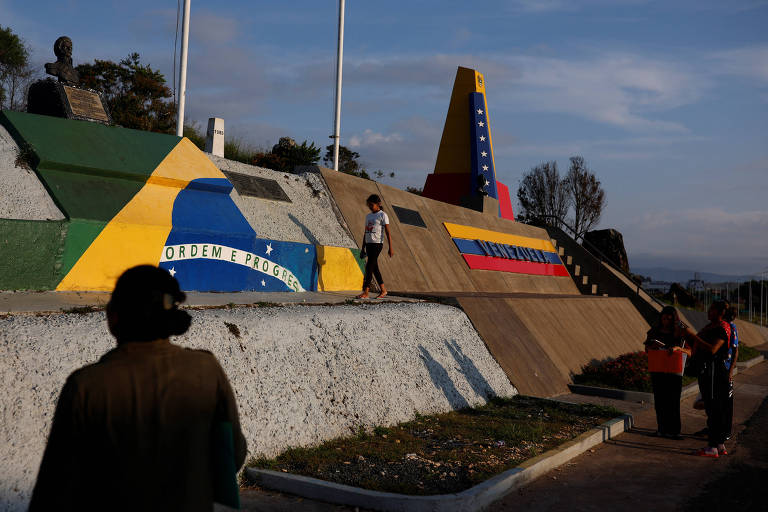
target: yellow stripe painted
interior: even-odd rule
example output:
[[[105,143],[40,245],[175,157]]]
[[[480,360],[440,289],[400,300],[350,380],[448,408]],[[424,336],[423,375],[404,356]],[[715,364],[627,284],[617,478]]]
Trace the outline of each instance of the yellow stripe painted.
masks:
[[[318,291],[335,291],[360,290],[363,282],[363,275],[352,251],[348,248],[324,246],[317,246],[318,276]]]
[[[444,225],[448,232],[452,238],[460,238],[474,240],[482,240],[496,243],[500,243],[519,246],[551,252],[556,252],[553,244],[548,240],[503,233],[445,222]]]
[[[223,174],[189,139],[183,138],[152,173],[145,185],[105,227],[59,284],[56,290],[88,290],[111,291],[118,277],[128,268],[142,264],[158,265],[162,249],[172,228],[172,212],[174,202],[179,192],[187,186],[190,181],[201,178],[225,178]]]

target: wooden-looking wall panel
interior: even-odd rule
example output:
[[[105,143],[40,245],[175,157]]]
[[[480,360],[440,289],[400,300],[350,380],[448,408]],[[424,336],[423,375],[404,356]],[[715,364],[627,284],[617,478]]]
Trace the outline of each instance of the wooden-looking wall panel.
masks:
[[[463,297],[458,299],[461,306],[469,317],[491,353],[520,394],[544,397],[552,396],[566,392],[569,381],[542,350],[534,335],[504,299],[475,297]]]

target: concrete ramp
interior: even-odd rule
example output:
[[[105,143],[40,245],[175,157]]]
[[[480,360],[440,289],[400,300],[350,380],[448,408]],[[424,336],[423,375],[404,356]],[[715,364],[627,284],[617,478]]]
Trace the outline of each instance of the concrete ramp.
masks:
[[[627,298],[587,297],[555,297],[505,298],[476,296],[458,298],[459,303],[470,318],[491,352],[519,392],[527,395],[547,397],[568,392],[568,384],[572,382],[572,375],[580,372],[581,367],[592,360],[601,360],[625,353],[642,350],[648,325]]]
[[[416,195],[388,186],[323,168],[319,169],[357,244],[362,245],[365,215],[369,212],[364,202],[369,195],[377,194],[382,198],[384,211],[389,215],[395,256],[391,259],[384,254],[379,259],[382,275],[389,289],[400,292],[474,292],[575,294],[579,292],[558,257],[546,231],[535,227]],[[525,250],[526,256],[504,254],[483,255],[480,251],[481,243],[500,243],[503,238],[505,247],[514,246]],[[473,268],[466,255],[498,264],[498,268],[491,270],[477,266]],[[548,255],[553,261],[536,260],[526,251],[535,249]],[[451,234],[450,225],[458,226],[463,234]],[[559,275],[545,272],[551,268],[559,269]]]

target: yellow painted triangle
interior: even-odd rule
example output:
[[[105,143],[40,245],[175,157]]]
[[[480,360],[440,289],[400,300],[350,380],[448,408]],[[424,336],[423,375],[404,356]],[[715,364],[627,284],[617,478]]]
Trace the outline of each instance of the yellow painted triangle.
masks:
[[[203,178],[225,178],[222,172],[187,138],[183,138],[156,168],[143,187],[105,227],[59,284],[56,290],[85,291],[112,291],[118,277],[127,269],[140,264],[158,265],[161,253],[172,227],[172,214],[174,202],[179,192],[193,180]]]

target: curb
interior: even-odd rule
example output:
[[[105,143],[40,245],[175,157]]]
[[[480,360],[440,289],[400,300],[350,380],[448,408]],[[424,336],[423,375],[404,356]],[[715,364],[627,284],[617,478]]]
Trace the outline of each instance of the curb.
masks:
[[[605,388],[573,384],[569,384],[568,386],[572,393],[590,396],[597,396],[625,401],[654,403],[654,397],[653,393],[623,390],[612,388]],[[695,382],[683,387],[681,394],[681,400],[698,393],[698,384]]]
[[[454,511],[471,512],[480,510],[514,490],[597,445],[630,429],[634,423],[632,415],[627,414],[608,421],[568,442],[529,460],[517,467],[495,476],[471,488],[455,494],[416,496],[368,490],[309,477],[254,468],[246,468],[245,474],[248,479],[263,487],[312,499],[343,505],[360,507],[389,512],[429,512]]]
[[[760,363],[765,359],[765,355],[759,355],[747,361],[741,362],[736,362],[736,368],[745,370]]]

